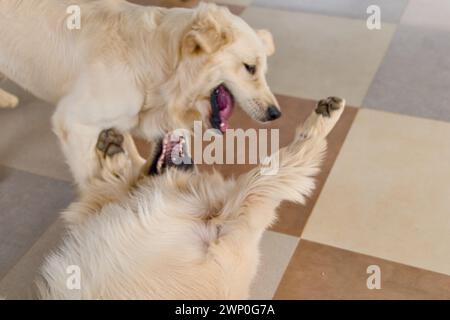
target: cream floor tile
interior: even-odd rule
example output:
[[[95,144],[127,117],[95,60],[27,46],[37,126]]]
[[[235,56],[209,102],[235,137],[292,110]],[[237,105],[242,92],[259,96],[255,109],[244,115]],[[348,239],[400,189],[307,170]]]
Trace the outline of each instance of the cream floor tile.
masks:
[[[450,274],[450,167],[450,124],[436,121],[416,118],[362,109],[357,116],[306,226],[302,238],[441,273]]]
[[[271,231],[265,231],[261,244],[261,257],[260,264],[257,275],[253,283],[250,294],[250,299],[272,299],[290,260],[297,246],[299,238]]]
[[[432,0],[432,6],[429,0],[410,0],[408,5],[401,20],[401,23],[424,27],[428,27],[446,30],[450,32],[450,22],[449,18],[450,14],[450,2],[447,0]]]
[[[267,28],[272,32],[275,40],[276,48],[275,55],[269,59],[268,83],[276,93],[305,98],[319,99],[325,96],[335,95],[345,97],[350,105],[360,106],[364,97],[389,44],[395,29],[395,24],[384,23],[382,29],[378,31],[371,31],[367,29],[365,21],[345,18],[325,16],[295,12],[291,12],[255,7],[248,7],[241,16],[255,28]]]

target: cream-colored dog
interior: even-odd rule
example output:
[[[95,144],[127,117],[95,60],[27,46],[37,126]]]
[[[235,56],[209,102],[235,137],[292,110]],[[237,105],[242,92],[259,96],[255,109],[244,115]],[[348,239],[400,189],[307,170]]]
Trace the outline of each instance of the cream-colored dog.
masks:
[[[274,47],[270,33],[263,30],[255,31],[240,18],[230,13],[228,9],[211,4],[202,4],[196,9],[147,7],[135,5],[121,0],[0,0],[0,73],[14,81],[37,96],[58,106],[52,120],[53,125],[76,181],[82,187],[87,184],[99,165],[95,152],[97,137],[102,130],[113,127],[123,132],[133,132],[150,141],[176,128],[191,128],[194,120],[204,121],[205,126],[225,131],[236,101],[252,118],[261,121],[275,120],[281,114],[276,100],[266,82],[267,56],[273,53]],[[17,103],[17,98],[0,89],[0,107],[14,107]],[[138,157],[132,161],[137,165],[142,164],[142,159]]]
[[[151,175],[137,177],[130,156],[135,150],[133,142],[111,129],[101,133],[97,146],[101,168],[96,178],[84,187],[79,201],[71,205],[63,215],[68,227],[64,242],[55,253],[47,258],[37,283],[40,298],[53,299],[240,299],[248,297],[250,285],[257,269],[259,252],[258,247],[263,232],[276,218],[276,208],[283,199],[303,203],[314,188],[314,177],[317,173],[326,148],[325,138],[339,118],[344,108],[344,100],[331,97],[319,102],[317,108],[297,130],[294,142],[271,157],[278,156],[279,169],[273,176],[258,167],[236,180],[225,180],[217,173],[198,173],[194,167],[181,166],[182,170],[172,162],[172,155],[183,156],[182,139],[165,140],[160,150],[154,153]],[[79,289],[70,286],[73,276],[78,276]]]

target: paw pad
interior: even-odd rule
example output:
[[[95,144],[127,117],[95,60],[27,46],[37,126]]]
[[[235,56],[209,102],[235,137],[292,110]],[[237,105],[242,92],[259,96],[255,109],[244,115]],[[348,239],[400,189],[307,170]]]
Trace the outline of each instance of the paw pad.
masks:
[[[96,147],[99,151],[103,152],[105,157],[107,156],[111,157],[116,154],[124,152],[122,145],[124,138],[122,134],[117,131],[113,129],[107,129],[100,133]]]
[[[340,109],[344,104],[344,100],[338,97],[328,97],[328,98],[320,100],[317,105],[317,107],[315,111],[316,113],[326,117],[330,117],[332,112]]]

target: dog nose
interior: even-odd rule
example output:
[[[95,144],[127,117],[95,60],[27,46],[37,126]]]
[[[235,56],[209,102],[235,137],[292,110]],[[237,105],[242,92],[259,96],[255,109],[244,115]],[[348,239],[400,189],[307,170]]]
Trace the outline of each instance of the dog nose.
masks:
[[[272,105],[268,107],[267,112],[267,121],[272,121],[277,119],[281,116],[281,112],[276,106]]]

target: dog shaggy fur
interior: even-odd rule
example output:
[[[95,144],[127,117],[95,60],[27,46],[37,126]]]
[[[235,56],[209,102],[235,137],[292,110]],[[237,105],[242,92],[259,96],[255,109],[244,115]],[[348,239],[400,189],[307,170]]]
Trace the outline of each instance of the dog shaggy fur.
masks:
[[[45,299],[240,299],[248,297],[250,284],[257,270],[259,253],[258,247],[262,234],[276,218],[276,208],[283,199],[303,203],[314,188],[314,177],[318,172],[326,147],[325,138],[341,115],[345,103],[342,99],[332,97],[319,101],[317,108],[298,129],[292,143],[271,156],[278,159],[278,171],[266,175],[262,167],[256,168],[234,180],[224,180],[218,172],[206,173],[179,169],[175,166],[169,167],[153,176],[142,176],[134,169],[129,154],[135,152],[132,139],[123,138],[116,130],[108,130],[100,135],[97,156],[101,167],[92,180],[82,190],[81,198],[70,206],[63,214],[68,230],[63,243],[54,253],[47,258],[37,283],[39,297]],[[80,273],[80,289],[67,288],[69,266],[78,266]]]
[[[52,122],[77,184],[82,188],[99,168],[94,146],[101,130],[113,127],[125,133],[131,132],[150,141],[175,128],[191,128],[194,120],[202,121],[207,126],[211,126],[211,93],[220,86],[226,87],[231,99],[242,107],[250,116],[259,121],[270,121],[280,116],[278,104],[266,82],[267,56],[273,53],[274,47],[270,33],[264,30],[255,31],[240,18],[230,13],[228,9],[211,4],[201,4],[195,9],[147,7],[132,4],[122,0],[0,0],[0,73],[14,81],[40,98],[58,105]],[[0,107],[15,107],[18,102],[17,98],[0,89]],[[68,24],[79,12],[80,28],[69,28]],[[142,159],[138,158],[132,160],[138,166]]]

